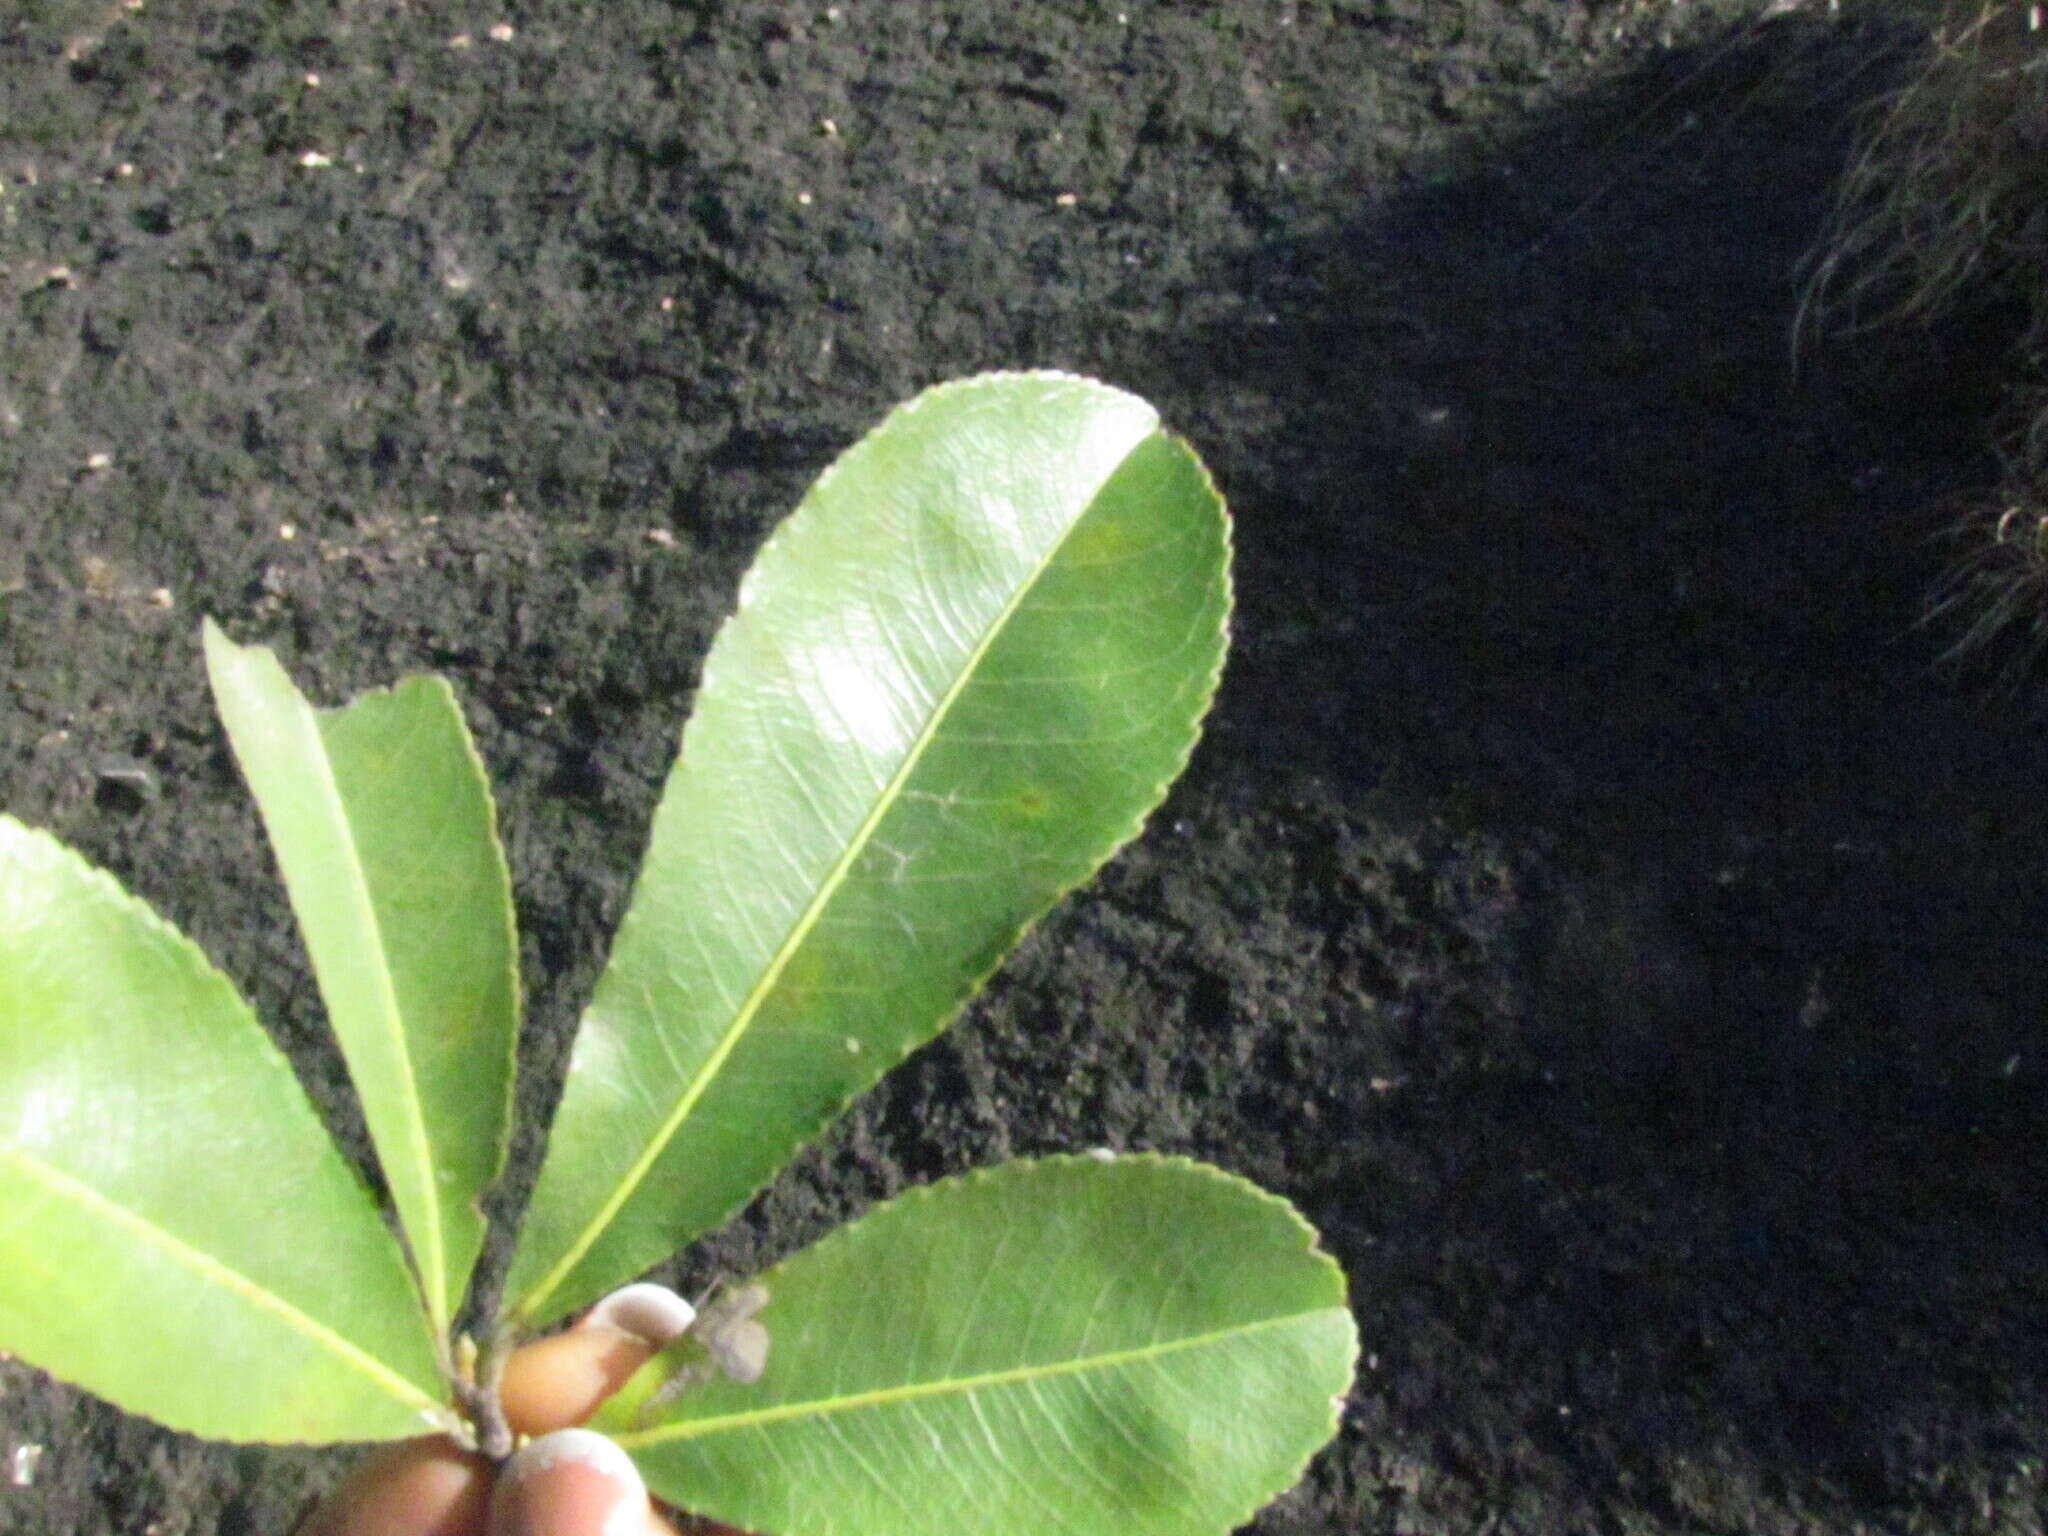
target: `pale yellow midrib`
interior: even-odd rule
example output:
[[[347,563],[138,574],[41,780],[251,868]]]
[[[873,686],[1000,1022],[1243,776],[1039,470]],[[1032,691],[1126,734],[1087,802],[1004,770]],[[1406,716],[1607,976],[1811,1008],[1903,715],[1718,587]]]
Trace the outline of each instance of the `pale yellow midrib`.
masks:
[[[394,1043],[400,1086],[406,1150],[413,1165],[413,1199],[400,1202],[401,1216],[407,1203],[416,1207],[424,1231],[415,1237],[412,1221],[401,1221],[428,1314],[437,1331],[448,1327],[450,1309],[446,1286],[446,1248],[431,1140],[426,1128],[421,1096],[367,872],[363,864],[346,798],[342,795],[320,723],[320,712],[308,708],[309,724],[346,855],[348,876],[357,898],[360,923],[366,935],[374,963],[371,974],[382,1005],[377,1022]]]
[[[734,1019],[659,1129],[618,1186],[556,1263],[518,1304],[517,1312],[530,1317],[581,1261],[645,1177],[716,1076],[816,924],[878,826],[894,806],[960,694],[968,687],[985,655],[1057,558],[1059,552],[1092,509],[1104,486],[1156,430],[1156,426],[1136,440],[1089,495],[1079,514],[1059,533],[978,639],[891,777],[773,956],[764,972],[735,1013]]]
[[[417,1079],[360,852],[321,725],[322,716],[335,717],[347,710],[319,711],[312,706],[271,651],[237,645],[215,627],[208,631],[219,639],[218,655],[233,698],[221,691],[222,679],[215,677],[216,696],[238,758],[235,718],[259,736],[275,733],[284,745],[262,755],[268,768],[291,774],[310,766],[322,797],[313,810],[337,833],[358,910],[356,922],[373,944],[371,974],[381,1003],[370,1033],[395,1040],[401,1146],[388,1149],[378,1129],[387,1119],[373,1108],[355,1071],[357,1054],[341,1031],[339,1015],[329,1006],[330,1024],[340,1042],[399,1214],[407,1264],[435,1330],[446,1330],[450,1314],[439,1190]],[[270,819],[252,757],[243,766],[269,831]],[[292,882],[282,844],[272,830],[273,851],[289,892]],[[319,980],[321,967],[307,922],[299,925]],[[411,1166],[395,1167],[400,1151]],[[408,1206],[423,1229],[415,1233]]]
[[[348,867],[375,962],[372,974],[382,1006],[379,1022],[395,1043],[403,1114],[406,1118],[406,1149],[412,1158],[412,1187],[424,1230],[414,1253],[414,1265],[427,1310],[437,1330],[449,1324],[449,1246],[440,1226],[440,1189],[434,1177],[434,1144],[426,1132],[426,1113],[420,1101],[420,1076],[414,1069],[403,1012],[397,1003],[397,983],[391,979],[391,963],[383,945],[383,924],[377,923],[377,906],[351,821],[323,739],[319,743],[342,826],[342,844],[348,848]],[[412,1223],[402,1223],[408,1243],[413,1242]]]
[[[1271,1328],[1297,1323],[1338,1309],[1332,1306],[1275,1317],[1186,1337],[1049,1364],[1031,1365],[955,1378],[872,1389],[836,1398],[786,1404],[712,1418],[685,1421],[614,1435],[626,1448],[655,1445],[707,1434],[853,1410],[1118,1367],[1214,1343],[1237,1340]]]
[[[286,1323],[289,1327],[371,1378],[388,1394],[416,1409],[438,1413],[442,1404],[385,1363],[280,1296],[235,1271],[156,1224],[101,1194],[90,1186],[14,1145],[0,1145],[0,1152],[55,1193],[134,1232],[177,1264]]]

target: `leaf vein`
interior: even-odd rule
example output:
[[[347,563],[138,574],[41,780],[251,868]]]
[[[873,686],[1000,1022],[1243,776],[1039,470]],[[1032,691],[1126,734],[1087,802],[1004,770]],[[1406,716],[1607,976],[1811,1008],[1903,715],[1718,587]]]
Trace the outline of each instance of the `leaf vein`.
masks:
[[[1246,1337],[1320,1316],[1329,1308],[1285,1315],[1093,1356],[984,1372],[960,1378],[873,1388],[830,1400],[789,1403],[696,1419],[675,1420],[615,1437],[628,1449],[738,1429],[769,1425],[815,1415],[823,1417],[859,1409],[999,1386],[1007,1386],[1113,1368]]]
[[[176,1264],[277,1318],[312,1342],[371,1378],[393,1397],[431,1413],[438,1413],[443,1406],[398,1372],[283,1297],[225,1265],[150,1219],[107,1197],[93,1187],[16,1145],[0,1145],[0,1152],[53,1193],[129,1229]]]

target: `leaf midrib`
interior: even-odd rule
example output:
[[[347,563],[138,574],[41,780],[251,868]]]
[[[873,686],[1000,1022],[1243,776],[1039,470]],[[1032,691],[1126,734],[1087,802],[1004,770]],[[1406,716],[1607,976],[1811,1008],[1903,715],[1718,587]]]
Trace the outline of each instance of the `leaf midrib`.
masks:
[[[1089,494],[1081,509],[1047,548],[976,641],[888,781],[780,945],[705,1062],[628,1172],[556,1263],[516,1306],[518,1314],[532,1316],[581,1262],[645,1178],[719,1072],[813,930],[858,858],[899,798],[958,699],[972,681],[984,657],[1058,557],[1074,530],[1085,520],[1104,487],[1157,430],[1156,425],[1136,440]]]
[[[0,1143],[0,1156],[5,1156],[55,1194],[110,1219],[133,1232],[173,1262],[285,1322],[292,1329],[373,1380],[385,1393],[428,1414],[440,1414],[443,1405],[393,1368],[276,1293],[82,1181],[15,1145]]]
[[[1117,1367],[1215,1343],[1233,1341],[1270,1329],[1344,1310],[1334,1304],[1141,1346],[1055,1362],[873,1389],[830,1399],[816,1399],[613,1434],[618,1443],[630,1449],[736,1429],[747,1428],[874,1406],[906,1402]]]
[[[346,799],[341,791],[322,724],[322,713],[303,705],[317,751],[316,755],[347,862],[347,874],[370,951],[369,975],[378,997],[377,1023],[392,1045],[401,1092],[398,1100],[403,1117],[405,1148],[413,1165],[409,1182],[418,1193],[408,1203],[416,1207],[421,1231],[415,1236],[412,1221],[401,1222],[428,1313],[437,1329],[447,1326],[450,1308],[446,1284],[446,1246],[431,1138],[426,1126],[420,1090],[377,909]]]
[[[331,825],[346,863],[345,873],[359,924],[370,946],[369,976],[376,993],[376,1016],[369,1021],[378,1040],[390,1042],[397,1080],[398,1146],[388,1145],[382,1108],[392,1097],[363,1091],[356,1050],[331,1002],[319,955],[312,953],[312,926],[302,917],[299,925],[366,1116],[378,1159],[391,1186],[407,1262],[428,1317],[437,1331],[447,1328],[450,1315],[441,1198],[420,1089],[377,912],[346,798],[342,794],[322,721],[344,715],[352,705],[326,712],[313,707],[268,649],[238,646],[208,618],[204,630],[210,669],[217,655],[239,698],[230,700],[217,674],[214,691],[233,746],[236,715],[258,735],[276,732],[290,743],[284,750],[296,760],[300,748],[321,780],[311,813]],[[254,755],[244,766],[268,829],[272,813],[258,784]],[[285,856],[290,837],[270,837],[288,889],[294,884]],[[409,1166],[397,1166],[401,1150]],[[396,687],[381,696],[396,697]]]

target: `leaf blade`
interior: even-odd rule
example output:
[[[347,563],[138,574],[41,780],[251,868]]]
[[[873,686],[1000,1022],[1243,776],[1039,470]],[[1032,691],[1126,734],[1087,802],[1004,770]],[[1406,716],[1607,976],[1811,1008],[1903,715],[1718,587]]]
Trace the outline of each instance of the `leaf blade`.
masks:
[[[1202,466],[1134,396],[1063,375],[999,375],[930,391],[899,410],[833,466],[763,550],[713,651],[655,822],[647,864],[580,1032],[547,1156],[507,1282],[517,1317],[538,1326],[625,1279],[731,1212],[852,1097],[947,1021],[1033,920],[1133,834],[1185,760],[1220,669],[1228,604],[1227,522]]]
[[[207,665],[221,715],[263,819],[408,1241],[430,1317],[445,1332],[484,1240],[479,1197],[502,1168],[509,1134],[519,981],[509,883],[486,779],[452,693],[440,678],[415,677],[328,711],[311,707],[267,648],[236,646],[208,620],[204,632]]]
[[[767,1371],[753,1387],[721,1380],[688,1390],[661,1424],[634,1427],[634,1405],[669,1362],[644,1371],[599,1421],[639,1460],[652,1488],[681,1507],[777,1536],[888,1530],[906,1536],[957,1531],[965,1507],[978,1530],[1066,1529],[1158,1533],[1229,1529],[1298,1477],[1308,1457],[1331,1435],[1357,1350],[1341,1274],[1286,1204],[1220,1171],[1177,1159],[1135,1156],[1104,1165],[1079,1157],[1014,1164],[934,1185],[880,1207],[760,1277],[772,1299],[760,1315],[774,1338]]]
[[[325,1441],[392,1438],[422,1433],[444,1419],[432,1344],[406,1265],[364,1185],[331,1143],[287,1065],[229,985],[180,934],[52,839],[0,815],[0,1346],[131,1410],[187,1431],[225,1439]]]

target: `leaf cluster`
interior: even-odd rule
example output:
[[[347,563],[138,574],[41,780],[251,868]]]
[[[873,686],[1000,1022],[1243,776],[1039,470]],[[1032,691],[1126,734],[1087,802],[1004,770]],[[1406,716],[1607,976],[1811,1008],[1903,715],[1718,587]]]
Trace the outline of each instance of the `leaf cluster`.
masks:
[[[550,1140],[483,1356],[556,1323],[726,1219],[854,1096],[949,1021],[1030,923],[1136,831],[1188,755],[1223,659],[1228,608],[1227,519],[1200,462],[1133,396],[1066,375],[1025,373],[942,386],[903,406],[831,468],[762,551],[710,656],[629,909],[580,1028]],[[519,993],[510,886],[485,774],[447,683],[419,676],[329,710],[308,703],[272,654],[206,624],[204,658],[221,717],[262,815],[370,1132],[396,1231],[233,986],[179,933],[51,838],[0,816],[0,1346],[169,1426],[233,1441],[381,1440],[439,1431],[491,1447],[492,1378],[454,1328],[485,1240],[479,1200],[502,1172],[512,1113]],[[1341,1276],[1288,1205],[1220,1171],[1171,1157],[1100,1155],[1021,1162],[911,1191],[748,1282],[748,1370],[702,1371],[706,1340],[686,1338],[633,1381],[600,1419],[670,1501],[761,1532],[950,1532],[965,1505],[981,1529],[1224,1530],[1291,1481],[1331,1430],[1356,1347]]]

